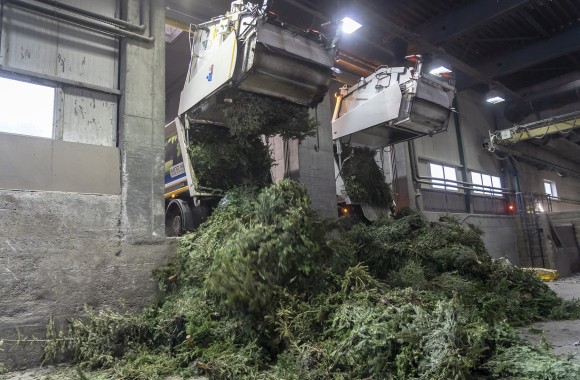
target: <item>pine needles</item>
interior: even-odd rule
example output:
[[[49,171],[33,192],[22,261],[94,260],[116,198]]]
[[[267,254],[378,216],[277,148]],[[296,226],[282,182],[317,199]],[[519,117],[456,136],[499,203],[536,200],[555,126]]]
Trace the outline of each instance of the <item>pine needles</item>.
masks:
[[[357,203],[369,204],[382,207],[391,207],[393,200],[390,187],[386,182],[384,174],[375,161],[375,151],[366,147],[356,147],[345,144],[342,146],[344,159],[342,169],[342,176],[344,183],[344,191],[348,195],[352,202]]]
[[[228,96],[231,101],[222,106],[227,125],[230,130],[231,135],[237,138],[244,138],[248,136],[264,135],[269,136],[278,135],[285,139],[296,139],[302,141],[305,137],[313,135],[318,124],[315,119],[311,118],[307,107],[291,104],[282,100],[270,97],[237,90],[232,90]]]
[[[271,183],[270,176],[270,169],[273,164],[268,147],[262,140],[262,136],[280,136],[285,139],[296,139],[300,141],[313,134],[318,124],[316,120],[310,117],[308,108],[286,103],[277,99],[236,90],[231,90],[227,97],[232,101],[221,106],[227,127],[200,124],[191,126],[190,143],[188,151],[195,174],[202,188],[217,190],[228,191],[238,186],[264,187]]]
[[[286,180],[261,191],[248,189],[230,192],[205,224],[197,231],[182,238],[177,259],[171,265],[156,272],[161,284],[161,294],[142,314],[128,315],[107,311],[96,313],[88,310],[85,319],[71,321],[66,342],[80,366],[106,368],[123,379],[156,379],[170,373],[187,376],[199,374],[215,379],[435,379],[578,379],[580,374],[578,366],[541,348],[529,346],[518,339],[513,327],[552,316],[573,314],[576,305],[564,303],[544,284],[533,275],[491,259],[484,249],[480,230],[473,226],[463,227],[454,218],[446,217],[437,222],[428,222],[420,214],[410,213],[369,226],[359,225],[332,239],[326,232],[329,228],[312,213],[304,186]]]

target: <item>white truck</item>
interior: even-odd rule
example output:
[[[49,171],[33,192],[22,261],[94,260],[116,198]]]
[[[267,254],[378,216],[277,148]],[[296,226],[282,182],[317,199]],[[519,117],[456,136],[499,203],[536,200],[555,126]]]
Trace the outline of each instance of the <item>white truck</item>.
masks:
[[[187,150],[194,124],[226,126],[219,106],[228,100],[225,95],[231,88],[276,98],[298,105],[314,107],[324,99],[333,77],[332,69],[335,63],[337,37],[328,38],[317,32],[301,30],[278,20],[276,16],[270,13],[267,0],[261,6],[238,0],[232,2],[230,11],[203,24],[190,26],[191,61],[180,100],[178,117],[165,127],[166,149],[165,182],[166,214],[166,232],[169,237],[193,230],[206,219],[223,194],[218,190],[204,188],[193,171]],[[333,137],[337,144],[337,174],[340,175],[340,142],[347,138],[350,143],[377,148],[424,135],[429,135],[444,130],[447,125],[455,88],[436,77],[421,73],[421,61],[419,56],[413,56],[416,60],[414,67],[382,68],[352,87],[342,89],[333,118]]]
[[[203,24],[190,26],[190,42],[191,58],[184,88],[181,94],[178,115],[175,120],[165,127],[166,148],[165,183],[166,213],[166,233],[170,236],[177,235],[184,231],[193,230],[206,218],[221,195],[219,191],[205,189],[196,177],[186,153],[192,124],[205,124],[224,125],[223,115],[219,110],[228,90],[233,89],[269,96],[299,105],[313,107],[324,99],[331,81],[336,52],[335,39],[327,39],[321,34],[311,31],[304,31],[279,21],[277,17],[269,12],[268,2],[258,5],[238,0],[232,2],[230,11]]]

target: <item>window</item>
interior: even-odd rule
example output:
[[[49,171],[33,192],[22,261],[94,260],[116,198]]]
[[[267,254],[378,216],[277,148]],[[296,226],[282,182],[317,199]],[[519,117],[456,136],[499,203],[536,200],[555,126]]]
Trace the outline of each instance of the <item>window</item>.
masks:
[[[471,171],[472,184],[485,186],[487,187],[473,186],[474,194],[482,194],[487,195],[502,196],[501,189],[501,181],[499,177]],[[495,192],[494,189],[499,189]]]
[[[547,180],[544,180],[544,189],[545,193],[554,198],[558,198],[557,191],[555,182]]]
[[[54,88],[34,84],[0,77],[0,132],[14,133],[33,136],[51,138],[53,137],[53,125],[55,92]]]
[[[457,181],[456,172],[455,168],[431,163],[429,164],[430,172],[430,176],[437,179],[432,179],[432,188],[437,189],[442,189],[456,191],[458,190],[454,182],[443,181],[446,180],[453,181]]]

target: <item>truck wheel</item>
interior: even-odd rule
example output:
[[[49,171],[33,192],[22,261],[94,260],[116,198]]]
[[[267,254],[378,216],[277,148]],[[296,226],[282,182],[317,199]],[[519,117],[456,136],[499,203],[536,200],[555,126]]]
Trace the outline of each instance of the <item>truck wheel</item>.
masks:
[[[169,237],[179,236],[183,234],[182,219],[178,209],[178,213],[173,213],[167,214],[166,219],[166,236]]]

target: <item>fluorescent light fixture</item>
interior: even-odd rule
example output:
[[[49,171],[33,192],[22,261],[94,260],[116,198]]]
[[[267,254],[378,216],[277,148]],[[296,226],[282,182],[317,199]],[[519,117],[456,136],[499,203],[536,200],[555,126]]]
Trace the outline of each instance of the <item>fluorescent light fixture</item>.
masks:
[[[505,101],[505,99],[500,96],[493,96],[495,97],[487,98],[486,101],[492,104],[495,104],[500,103]]]
[[[447,74],[452,72],[453,71],[444,66],[440,66],[436,68],[435,68],[430,71],[430,74],[438,76],[440,76],[443,74]]]
[[[342,19],[342,29],[344,33],[350,34],[359,29],[362,25],[356,21],[348,17],[346,17]]]
[[[498,91],[494,89],[492,89],[487,93],[486,100],[488,103],[495,104],[500,103],[505,101],[505,99],[502,94]]]

